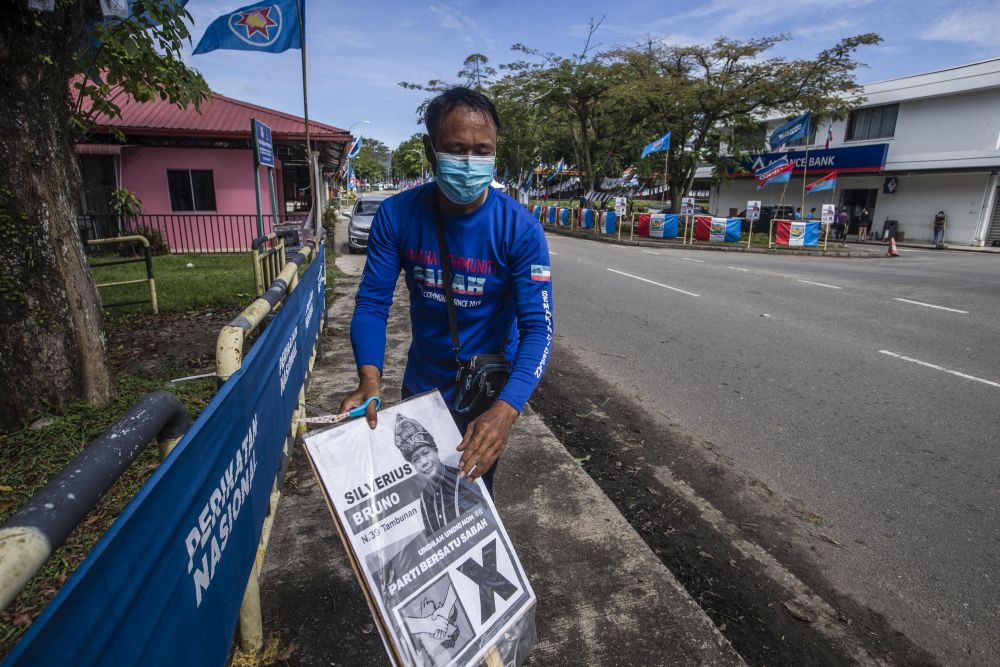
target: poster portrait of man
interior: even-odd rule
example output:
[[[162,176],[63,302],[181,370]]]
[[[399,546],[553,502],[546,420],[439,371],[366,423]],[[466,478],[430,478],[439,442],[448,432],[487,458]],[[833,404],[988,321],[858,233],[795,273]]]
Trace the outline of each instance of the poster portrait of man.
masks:
[[[478,487],[466,480],[458,477],[458,468],[445,465],[442,461],[434,437],[416,419],[397,413],[394,429],[394,443],[406,460],[412,464],[424,484],[420,502],[425,529],[425,535],[430,536],[469,510],[484,503],[484,499]]]

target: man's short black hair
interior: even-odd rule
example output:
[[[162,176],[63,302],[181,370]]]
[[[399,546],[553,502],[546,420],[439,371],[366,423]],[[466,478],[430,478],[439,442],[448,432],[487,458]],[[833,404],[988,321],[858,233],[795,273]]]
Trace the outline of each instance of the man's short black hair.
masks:
[[[428,133],[433,139],[442,120],[446,115],[459,106],[463,106],[478,112],[491,119],[498,133],[500,129],[500,120],[495,107],[488,97],[481,93],[465,87],[454,87],[443,92],[431,100],[425,112],[425,122]]]

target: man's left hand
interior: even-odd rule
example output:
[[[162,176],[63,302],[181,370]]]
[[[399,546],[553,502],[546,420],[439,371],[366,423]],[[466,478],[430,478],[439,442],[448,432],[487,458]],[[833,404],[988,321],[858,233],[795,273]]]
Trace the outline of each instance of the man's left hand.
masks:
[[[516,409],[504,401],[498,399],[491,408],[470,423],[458,449],[462,454],[459,464],[460,476],[473,480],[483,475],[495,463],[506,446],[510,429],[519,414]]]

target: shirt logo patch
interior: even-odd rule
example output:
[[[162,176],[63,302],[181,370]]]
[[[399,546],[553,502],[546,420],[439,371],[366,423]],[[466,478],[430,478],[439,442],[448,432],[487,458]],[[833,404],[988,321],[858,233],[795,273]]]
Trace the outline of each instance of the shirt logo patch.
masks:
[[[531,278],[533,281],[544,282],[550,282],[551,278],[550,267],[546,265],[531,265]]]

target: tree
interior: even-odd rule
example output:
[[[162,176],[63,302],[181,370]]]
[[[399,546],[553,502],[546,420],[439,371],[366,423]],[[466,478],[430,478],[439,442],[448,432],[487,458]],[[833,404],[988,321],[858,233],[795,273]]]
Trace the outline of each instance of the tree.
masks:
[[[352,166],[357,177],[372,182],[381,181],[387,176],[389,165],[391,161],[391,151],[386,145],[377,139],[365,138],[356,158],[351,158]]]
[[[422,133],[415,133],[409,139],[402,141],[393,153],[392,161],[394,173],[405,178],[417,178],[429,165],[425,159],[423,146]]]
[[[515,44],[512,49],[532,57],[541,58],[539,62],[521,61],[501,66],[525,82],[530,82],[531,102],[540,105],[544,115],[554,122],[564,125],[564,135],[570,139],[576,164],[585,177],[581,180],[592,190],[602,169],[594,157],[608,150],[611,137],[605,130],[611,126],[601,123],[601,117],[611,110],[608,104],[613,81],[606,59],[593,53],[593,37],[603,21],[603,17],[599,20],[591,19],[585,43],[580,53],[567,58],[551,52],[545,53],[521,44]]]
[[[740,41],[722,37],[709,45],[674,47],[651,39],[641,46],[619,49],[606,55],[613,60],[613,75],[618,82],[610,94],[620,100],[625,134],[631,138],[630,153],[637,156],[644,145],[669,130],[672,134],[666,169],[673,211],[679,210],[680,198],[690,190],[699,164],[715,166],[715,179],[724,179],[738,165],[742,149],[763,149],[763,132],[756,133],[758,143],[740,146],[734,137],[749,137],[764,116],[779,113],[797,114],[809,110],[817,117],[841,118],[847,114],[861,89],[853,77],[859,63],[852,56],[860,46],[880,43],[881,38],[873,33],[845,38],[811,59],[793,60],[766,57],[766,51],[788,38],[780,36]],[[658,168],[662,176],[663,153],[650,155],[640,165],[640,173],[648,175]]]
[[[107,359],[99,297],[84,257],[74,218],[80,176],[71,146],[93,113],[117,114],[116,95],[126,94],[141,100],[160,98],[182,105],[199,102],[208,90],[202,77],[182,64],[179,49],[190,39],[184,20],[191,18],[178,3],[137,2],[127,20],[104,22],[98,0],[58,1],[53,11],[31,11],[23,1],[8,5],[0,32],[0,153],[0,310],[0,335],[5,343],[0,352],[0,380],[5,385],[0,397],[0,429],[16,428],[43,407],[58,409],[77,397],[100,404],[114,391]]]

